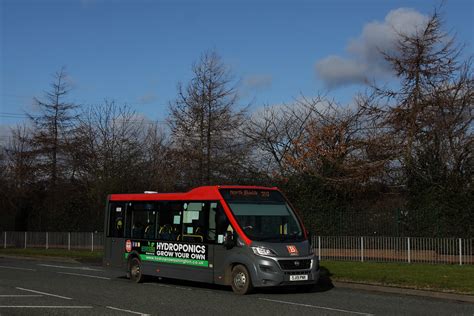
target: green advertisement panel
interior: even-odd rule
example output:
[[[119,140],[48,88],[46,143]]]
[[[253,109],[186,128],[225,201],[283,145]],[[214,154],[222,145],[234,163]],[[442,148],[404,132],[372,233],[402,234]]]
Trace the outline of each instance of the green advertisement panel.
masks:
[[[126,259],[132,251],[138,252],[141,260],[161,263],[186,265],[204,267],[209,267],[208,256],[208,249],[207,245],[201,244],[193,244],[180,242],[158,241],[140,241],[126,240],[125,257]]]

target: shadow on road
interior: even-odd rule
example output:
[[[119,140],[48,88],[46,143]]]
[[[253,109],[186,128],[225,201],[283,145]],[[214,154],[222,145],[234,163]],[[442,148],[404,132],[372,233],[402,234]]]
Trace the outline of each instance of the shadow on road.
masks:
[[[320,278],[318,284],[314,286],[290,286],[266,288],[257,288],[253,293],[278,294],[286,294],[309,293],[325,292],[331,290],[334,286],[330,277],[332,276],[331,272],[325,267],[320,267]],[[155,283],[178,287],[186,287],[198,289],[212,290],[232,294],[231,286],[227,286],[205,283],[175,279],[150,276],[147,276],[143,283]],[[119,279],[126,279],[126,276],[120,276]]]
[[[321,287],[321,292],[323,291],[327,291],[333,288],[334,286],[331,279],[332,274],[326,267],[322,266],[320,266],[320,278],[318,283],[318,287]]]
[[[331,272],[327,268],[320,266],[320,278],[317,285],[313,286],[289,286],[285,287],[265,288],[260,288],[256,291],[260,293],[275,294],[280,294],[303,293],[312,293],[325,292],[331,290],[334,286],[330,277],[332,276]]]
[[[143,283],[156,283],[179,287],[186,287],[200,289],[214,290],[233,293],[230,286],[226,286],[214,284],[198,282],[185,280],[166,278],[163,277],[147,276]]]

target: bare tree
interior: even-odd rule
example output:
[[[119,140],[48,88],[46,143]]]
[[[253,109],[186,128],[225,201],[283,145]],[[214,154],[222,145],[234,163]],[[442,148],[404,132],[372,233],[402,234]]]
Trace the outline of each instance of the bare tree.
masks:
[[[392,66],[400,81],[400,89],[396,90],[376,87],[375,92],[387,101],[379,103],[374,111],[384,115],[386,124],[391,127],[400,141],[402,162],[405,167],[408,178],[424,178],[429,182],[442,175],[432,174],[444,170],[459,170],[468,167],[468,161],[472,155],[472,129],[473,79],[470,58],[464,62],[458,62],[463,48],[455,44],[455,39],[441,30],[442,22],[438,13],[434,12],[425,26],[414,34],[399,34],[396,54],[385,53],[385,58]],[[434,165],[430,169],[420,167],[419,163],[428,157]]]
[[[121,106],[112,101],[106,100],[103,105],[93,106],[87,108],[81,116],[77,129],[76,136],[80,150],[77,154],[78,159],[82,161],[80,172],[81,179],[98,179],[102,181],[116,177],[123,179],[127,174],[128,170],[131,170],[142,161],[141,154],[141,141],[143,137],[143,126],[144,122],[143,118],[137,117],[135,112],[125,105]]]
[[[148,175],[147,180],[150,189],[163,192],[181,189],[176,187],[176,180],[179,173],[179,169],[181,165],[180,160],[180,156],[176,151],[171,148],[171,142],[169,138],[166,134],[163,127],[156,123],[151,123],[146,130],[142,148],[144,152],[144,163],[143,172]]]
[[[7,156],[6,147],[2,144],[0,144],[0,209],[2,209],[2,212],[0,212],[0,230],[6,231],[12,228],[12,216],[14,216],[16,210],[13,206],[12,199],[12,186],[11,180],[8,173],[9,163]]]
[[[363,108],[357,105],[350,107],[344,107],[332,100],[319,97],[314,99],[302,98],[298,103],[299,108],[305,109],[306,113],[310,113],[304,123],[299,125],[299,135],[291,140],[283,156],[283,162],[289,174],[308,174],[322,179],[329,184],[338,186],[343,185],[366,184],[380,179],[390,158],[389,141],[384,133],[377,133],[374,124]],[[295,115],[301,119],[302,115]],[[351,190],[356,188],[353,185]]]
[[[32,147],[32,134],[30,128],[25,125],[19,125],[11,130],[11,137],[5,148],[5,168],[3,172],[2,178],[8,181],[8,191],[5,191],[3,202],[9,204],[5,209],[14,214],[14,225],[15,229],[26,230],[28,227],[29,216],[38,211],[32,207],[33,203],[38,201],[36,194],[35,187],[38,180],[38,173],[36,170],[36,155]],[[39,222],[37,227],[42,225],[44,214],[36,214]]]
[[[171,134],[174,144],[180,151],[185,165],[184,170],[190,172],[195,170],[196,174],[184,176],[187,180],[196,179],[196,184],[209,184],[213,182],[231,176],[224,168],[231,166],[239,169],[239,164],[245,148],[240,141],[239,127],[243,124],[244,110],[236,110],[238,97],[233,78],[229,70],[216,53],[211,51],[203,54],[198,62],[192,66],[193,77],[186,86],[178,84],[178,95],[176,100],[170,104],[170,113],[169,122],[171,129]]]
[[[103,104],[86,107],[79,117],[74,135],[72,155],[72,161],[78,182],[85,188],[83,199],[87,200],[86,204],[91,206],[85,211],[91,216],[93,227],[101,227],[101,222],[106,196],[111,193],[138,192],[147,189],[144,184],[149,177],[144,168],[145,159],[144,152],[145,123],[143,118],[138,115],[126,105],[118,105],[113,101],[106,100]]]
[[[36,104],[40,111],[40,115],[30,115],[30,118],[33,123],[33,146],[36,151],[38,163],[38,168],[42,170],[47,178],[51,186],[56,187],[58,176],[64,176],[66,171],[64,163],[67,152],[67,146],[72,126],[76,117],[73,112],[78,106],[65,100],[70,90],[70,86],[67,79],[67,74],[64,67],[54,74],[54,78],[49,91],[45,92],[45,100],[35,99]]]
[[[19,125],[12,130],[11,139],[6,149],[6,153],[9,163],[9,173],[14,187],[21,191],[22,190],[26,191],[27,187],[36,181],[38,176],[35,170],[35,155],[32,146],[31,147],[32,139],[31,130],[25,125]]]
[[[296,103],[297,104],[286,105],[266,106],[261,110],[254,113],[245,125],[243,131],[245,135],[250,141],[256,150],[255,154],[260,166],[269,175],[284,175],[288,170],[284,160],[291,152],[293,143],[302,136],[310,118],[314,115],[314,108],[306,106],[306,104]]]
[[[442,21],[438,13],[434,12],[424,27],[412,34],[400,34],[395,54],[385,54],[386,59],[392,67],[399,80],[399,84],[396,89],[375,87],[374,91],[379,100],[368,107],[373,114],[384,118],[384,125],[391,131],[394,140],[398,141],[399,161],[404,173],[401,183],[405,185],[407,196],[407,207],[410,211],[410,216],[419,216],[419,227],[411,228],[426,235],[467,234],[474,231],[474,226],[465,224],[473,221],[472,194],[473,128],[474,80],[470,57],[462,61],[463,53],[462,46],[456,45],[455,38],[442,31]]]

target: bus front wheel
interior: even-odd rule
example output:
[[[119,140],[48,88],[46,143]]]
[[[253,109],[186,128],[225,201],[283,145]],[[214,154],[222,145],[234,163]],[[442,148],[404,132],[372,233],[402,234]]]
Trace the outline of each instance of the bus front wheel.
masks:
[[[251,280],[250,275],[246,267],[242,265],[237,265],[233,268],[232,273],[232,289],[236,294],[243,295],[247,294],[251,292],[253,288]]]
[[[129,270],[130,278],[131,280],[137,283],[139,283],[143,281],[144,277],[142,273],[142,268],[140,260],[137,258],[133,258],[130,263],[130,272]]]

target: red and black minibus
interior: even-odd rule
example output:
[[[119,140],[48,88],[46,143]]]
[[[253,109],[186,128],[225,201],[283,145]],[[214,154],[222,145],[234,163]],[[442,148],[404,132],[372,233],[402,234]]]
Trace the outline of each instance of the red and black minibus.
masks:
[[[317,283],[319,275],[319,263],[312,250],[307,234],[301,221],[290,204],[277,188],[250,186],[206,186],[197,188],[185,193],[171,193],[113,194],[108,197],[105,221],[105,242],[104,265],[123,268],[132,281],[141,282],[144,276],[149,275],[227,285],[231,285],[234,292],[238,294],[246,294],[255,287],[265,287],[289,285],[298,285],[309,287]]]

